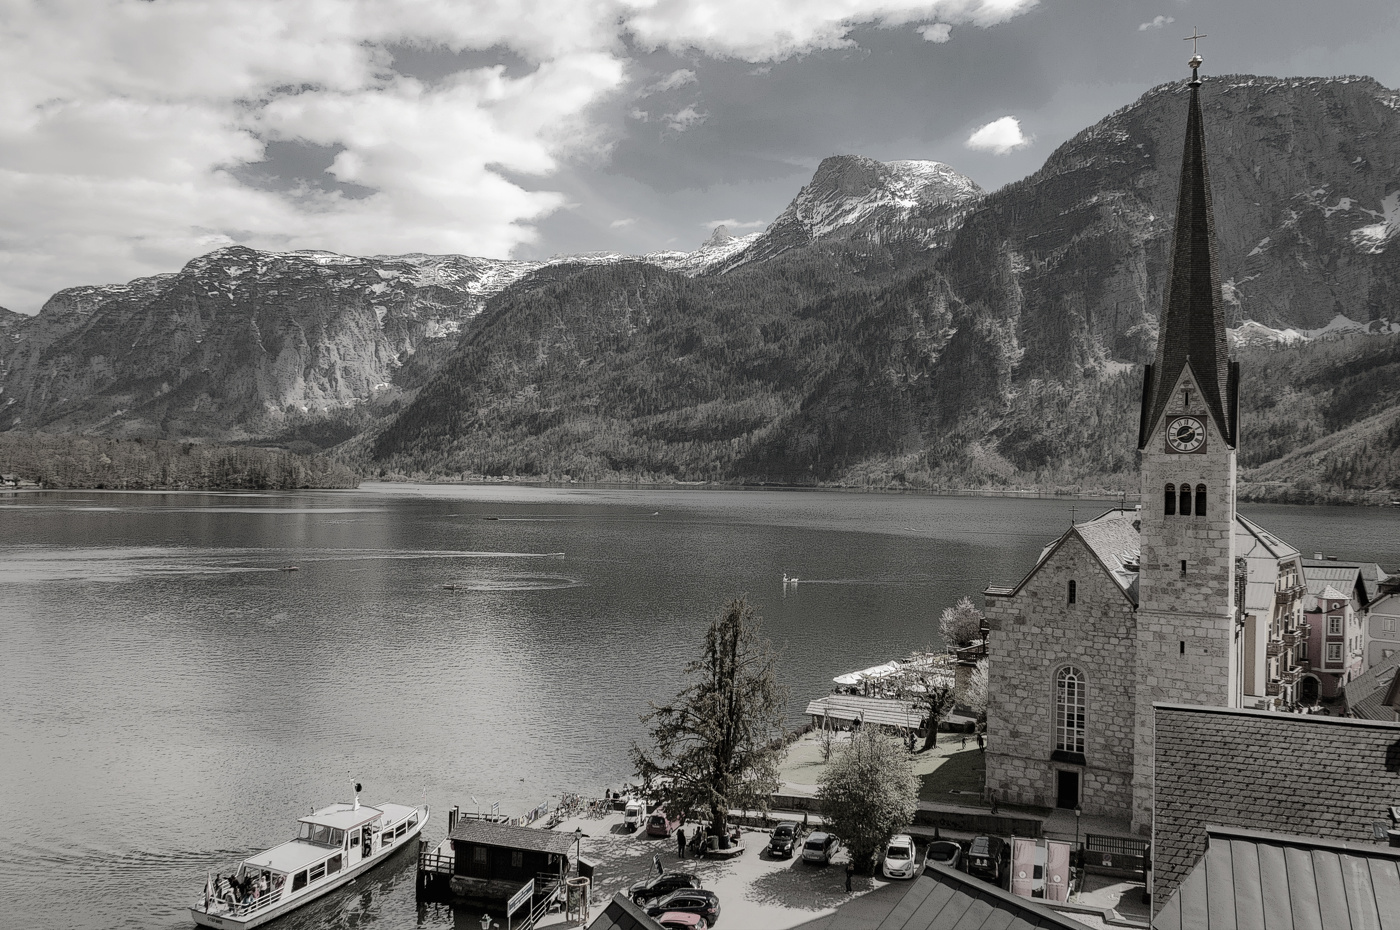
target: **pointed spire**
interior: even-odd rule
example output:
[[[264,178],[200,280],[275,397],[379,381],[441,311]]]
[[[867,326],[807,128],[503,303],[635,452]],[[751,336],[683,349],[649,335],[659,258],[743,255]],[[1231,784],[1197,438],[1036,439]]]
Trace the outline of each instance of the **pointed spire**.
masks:
[[[1221,433],[1232,447],[1235,440],[1234,385],[1226,335],[1215,240],[1212,204],[1199,96],[1201,56],[1191,58],[1192,77],[1167,299],[1161,313],[1156,354],[1144,387],[1144,405],[1139,447],[1143,446],[1166,409],[1176,383],[1188,361],[1201,387],[1202,398]]]

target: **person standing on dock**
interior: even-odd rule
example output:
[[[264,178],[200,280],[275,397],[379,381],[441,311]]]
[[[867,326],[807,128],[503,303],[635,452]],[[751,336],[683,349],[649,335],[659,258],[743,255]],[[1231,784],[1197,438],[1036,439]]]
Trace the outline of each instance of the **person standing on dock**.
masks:
[[[678,856],[683,860],[686,856],[686,838],[683,826],[677,829],[676,834],[678,846]]]

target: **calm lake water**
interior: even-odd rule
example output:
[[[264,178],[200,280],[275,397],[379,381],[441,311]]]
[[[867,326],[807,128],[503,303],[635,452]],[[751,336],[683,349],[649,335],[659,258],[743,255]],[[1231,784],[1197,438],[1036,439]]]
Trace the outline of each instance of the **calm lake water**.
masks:
[[[791,491],[640,490],[369,485],[357,491],[266,494],[42,493],[0,497],[0,785],[10,808],[0,822],[3,925],[28,928],[183,927],[206,874],[290,836],[296,815],[334,800],[349,800],[353,780],[365,783],[364,800],[431,804],[428,838],[442,838],[447,807],[498,804],[512,814],[571,790],[595,795],[630,778],[627,747],[646,735],[638,715],[679,689],[706,625],[730,597],[748,595],[780,653],[794,716],[837,675],[936,644],[940,609],[992,582],[1014,583],[1070,518],[1070,501]],[[1400,510],[1252,506],[1243,512],[1300,548],[1400,567]],[[412,856],[404,856],[280,924],[297,928],[454,926],[451,912],[415,908]],[[1078,502],[1079,520],[1109,506]],[[803,579],[784,591],[784,573]]]

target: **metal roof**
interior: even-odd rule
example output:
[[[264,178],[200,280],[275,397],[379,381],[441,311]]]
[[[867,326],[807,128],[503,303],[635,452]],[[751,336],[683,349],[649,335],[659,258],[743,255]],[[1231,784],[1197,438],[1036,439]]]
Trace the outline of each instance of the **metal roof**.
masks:
[[[1261,930],[1272,927],[1326,930],[1397,930],[1400,926],[1400,849],[1212,826],[1208,828],[1208,851],[1160,911],[1152,926],[1157,930]]]
[[[924,717],[924,713],[914,702],[901,700],[850,695],[832,694],[810,701],[804,713],[811,716],[824,716],[832,719],[854,721],[859,719],[868,724],[902,728],[918,728]]]
[[[795,930],[989,930],[1088,930],[1085,925],[1032,900],[1016,896],[996,886],[936,864],[927,864],[923,875],[908,883],[891,883],[839,906],[834,912],[799,925]]]
[[[462,820],[457,823],[449,837],[454,843],[460,841],[504,848],[544,852],[565,855],[571,851],[577,838],[571,833],[558,833],[543,829],[510,825],[480,820]]]
[[[337,803],[313,812],[310,816],[300,818],[299,822],[327,826],[338,829],[350,830],[363,824],[380,818],[384,812],[380,809],[362,805],[356,810],[352,804],[344,803]]]
[[[339,849],[297,840],[292,840],[245,859],[246,863],[259,869],[269,869],[286,874],[291,874],[343,851]]]

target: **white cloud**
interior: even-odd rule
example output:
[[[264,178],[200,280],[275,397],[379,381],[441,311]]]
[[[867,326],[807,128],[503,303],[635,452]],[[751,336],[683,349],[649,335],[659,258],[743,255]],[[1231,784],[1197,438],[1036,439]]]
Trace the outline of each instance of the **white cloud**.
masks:
[[[695,83],[697,79],[696,74],[693,70],[681,69],[673,72],[661,80],[650,85],[643,89],[642,94],[646,95],[675,89],[690,84]]]
[[[941,22],[987,26],[1003,22],[1035,6],[1038,0],[766,0],[762,4],[746,0],[624,0],[633,12],[625,18],[625,25],[640,46],[681,51],[692,48],[714,55],[757,62],[788,57],[823,48],[850,46],[847,34],[855,25],[864,24],[892,27],[937,19]]]
[[[971,134],[965,144],[968,148],[991,152],[998,155],[1003,155],[1028,144],[1032,140],[1023,135],[1018,118],[1011,116],[1005,116],[979,128]]]
[[[1148,22],[1143,23],[1138,26],[1139,31],[1145,31],[1151,29],[1161,29],[1166,25],[1175,22],[1174,17],[1159,15]]]
[[[235,242],[266,248],[321,248],[360,254],[430,251],[500,256],[535,239],[535,222],[566,205],[561,194],[516,180],[521,174],[548,179],[565,159],[606,153],[613,128],[593,117],[598,105],[627,90],[631,50],[661,49],[740,58],[760,66],[814,49],[843,46],[855,25],[995,24],[1027,10],[1036,0],[603,0],[189,0],[177,4],[129,0],[3,0],[0,4],[0,57],[7,69],[0,87],[0,212],[7,226],[0,244],[0,305],[32,312],[53,290],[77,284],[114,282],[173,269],[213,246]],[[261,162],[268,142],[310,143],[337,154],[328,171],[333,179],[368,189],[365,197],[350,197],[310,184],[288,195],[252,187],[239,168]],[[425,84],[395,72],[390,47],[403,44],[450,50],[504,48],[526,61],[527,68],[480,67]],[[709,116],[694,104],[660,117],[635,108],[630,117],[685,132]],[[680,68],[652,86],[660,91],[693,83],[694,71]]]
[[[923,38],[930,42],[937,43],[944,43],[949,41],[951,32],[951,25],[946,23],[935,23],[920,28],[919,31]]]
[[[612,221],[609,225],[610,228],[617,229],[623,229],[634,225],[637,221],[637,219],[633,217],[629,217]]]
[[[667,114],[661,117],[671,129],[677,132],[683,132],[694,126],[705,122],[708,118],[708,114],[697,110],[693,105],[688,105],[676,113]]]
[[[700,224],[705,230],[712,232],[720,226],[725,226],[732,234],[736,231],[763,229],[769,225],[769,221],[764,220],[748,221],[742,221],[735,219],[724,219],[720,220],[713,220]]]

